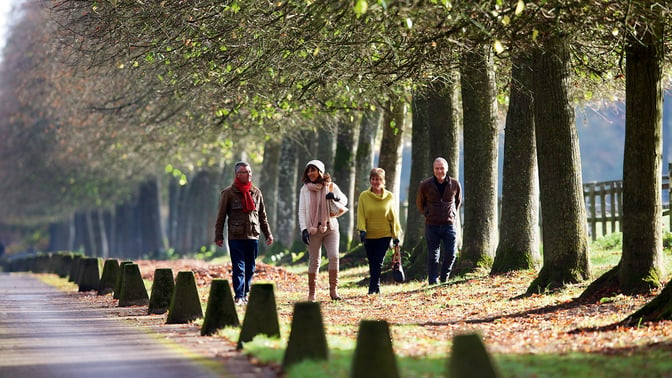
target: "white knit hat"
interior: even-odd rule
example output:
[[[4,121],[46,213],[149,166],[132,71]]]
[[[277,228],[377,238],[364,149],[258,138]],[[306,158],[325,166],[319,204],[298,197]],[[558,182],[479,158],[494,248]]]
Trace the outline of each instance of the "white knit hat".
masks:
[[[306,164],[306,168],[311,165],[312,165],[318,169],[320,173],[324,174],[325,170],[325,166],[323,162],[319,160],[311,160]]]

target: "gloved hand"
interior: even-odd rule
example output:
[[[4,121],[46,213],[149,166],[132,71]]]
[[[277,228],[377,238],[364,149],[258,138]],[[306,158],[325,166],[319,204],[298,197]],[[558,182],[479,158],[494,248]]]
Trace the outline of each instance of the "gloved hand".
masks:
[[[223,240],[216,240],[215,243],[218,247],[222,247],[223,245]]]
[[[310,240],[310,236],[308,230],[306,229],[305,228],[302,232],[302,238],[303,242],[307,245],[309,245]]]
[[[397,240],[396,237],[393,241],[393,245],[396,246],[398,246],[400,242],[398,238]]]
[[[366,231],[364,231],[360,230],[359,232],[360,236],[360,240],[362,244],[366,244]]]
[[[336,196],[335,196],[333,192],[329,192],[328,194],[327,192],[326,199],[330,199],[336,201],[340,201],[340,198]]]

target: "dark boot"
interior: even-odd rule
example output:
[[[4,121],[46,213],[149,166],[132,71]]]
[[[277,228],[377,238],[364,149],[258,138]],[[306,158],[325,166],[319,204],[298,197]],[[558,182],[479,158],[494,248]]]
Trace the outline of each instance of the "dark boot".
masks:
[[[316,295],[316,284],[317,274],[315,273],[308,273],[308,286],[309,288],[308,301],[313,302],[315,301]]]
[[[330,292],[330,296],[332,300],[341,300],[341,298],[338,294],[337,287],[338,289],[338,281],[339,271],[337,270],[329,270],[329,278]]]

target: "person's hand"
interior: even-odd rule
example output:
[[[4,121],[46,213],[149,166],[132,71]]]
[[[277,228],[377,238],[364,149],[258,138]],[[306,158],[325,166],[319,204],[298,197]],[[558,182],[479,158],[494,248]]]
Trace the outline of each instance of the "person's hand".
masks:
[[[362,244],[366,244],[366,231],[364,231],[360,230],[359,232],[360,236],[360,240]]]
[[[270,234],[268,238],[266,238],[266,245],[268,246],[272,245],[272,244],[274,240],[273,236],[271,235]]]
[[[326,199],[330,199],[336,201],[340,201],[340,198],[336,196],[335,196],[333,192],[329,192],[328,194],[327,192]]]
[[[223,240],[215,240],[215,244],[219,247],[223,247]]]
[[[305,228],[302,232],[302,239],[304,243],[304,244],[309,245],[310,240],[310,236],[308,230],[306,229]]]
[[[395,238],[393,241],[393,245],[396,246],[398,246],[400,242],[399,239]]]

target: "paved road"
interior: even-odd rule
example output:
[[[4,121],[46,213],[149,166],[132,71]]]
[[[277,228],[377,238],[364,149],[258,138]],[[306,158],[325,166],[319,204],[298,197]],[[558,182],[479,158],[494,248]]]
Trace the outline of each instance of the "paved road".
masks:
[[[54,288],[27,274],[14,274],[0,273],[0,378],[29,378],[54,377],[73,378],[86,377],[107,378],[158,377],[164,378],[179,377],[222,377],[222,371],[216,372],[198,364],[148,334],[104,313],[99,309],[87,307]]]

